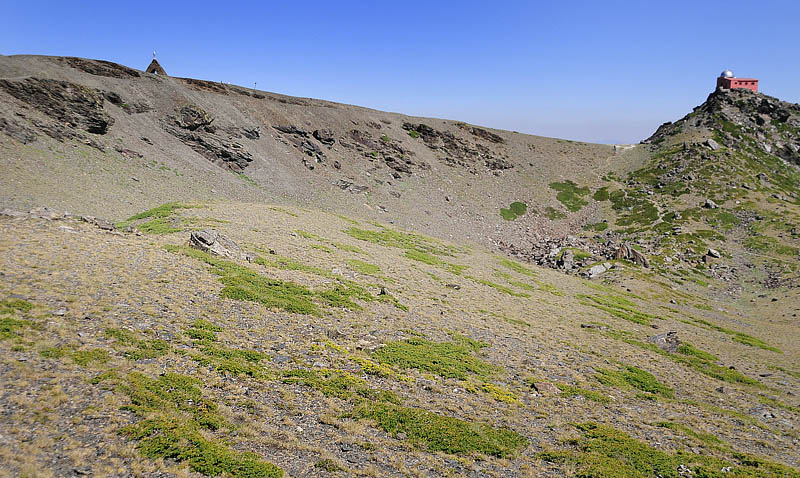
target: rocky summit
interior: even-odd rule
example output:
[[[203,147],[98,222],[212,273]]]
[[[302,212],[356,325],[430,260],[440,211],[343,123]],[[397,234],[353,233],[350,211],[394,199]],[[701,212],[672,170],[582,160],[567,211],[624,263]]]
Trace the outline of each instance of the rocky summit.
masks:
[[[800,418],[800,107],[754,91],[717,89],[687,116],[662,126],[639,145],[599,145],[527,135],[449,120],[414,117],[308,98],[296,98],[217,82],[168,76],[160,65],[147,72],[104,61],[70,57],[0,56],[0,476],[253,477],[385,476],[556,477],[800,477]]]

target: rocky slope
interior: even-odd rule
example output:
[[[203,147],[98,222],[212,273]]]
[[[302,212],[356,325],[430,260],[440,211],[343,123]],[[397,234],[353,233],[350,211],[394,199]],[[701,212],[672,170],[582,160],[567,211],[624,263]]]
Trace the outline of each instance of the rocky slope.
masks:
[[[163,77],[99,60],[0,57],[0,212],[0,409],[0,474],[14,476],[466,476],[797,477],[800,464],[800,348],[797,344],[800,178],[798,159],[800,108],[750,91],[718,91],[686,117],[663,126],[640,146],[592,145],[491,130],[452,121],[410,117],[197,80]]]

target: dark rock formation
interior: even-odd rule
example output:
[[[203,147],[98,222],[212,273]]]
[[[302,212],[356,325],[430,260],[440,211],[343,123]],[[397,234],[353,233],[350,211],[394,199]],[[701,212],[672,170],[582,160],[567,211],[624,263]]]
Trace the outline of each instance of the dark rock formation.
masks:
[[[496,134],[481,128],[473,127],[469,130],[472,134],[482,139],[489,141],[493,143],[503,143],[505,142],[503,138]]]
[[[369,189],[367,186],[357,185],[352,182],[347,180],[341,179],[334,184],[341,189],[349,192],[355,194],[361,193]]]
[[[215,120],[207,112],[197,105],[189,104],[179,109],[178,115],[175,119],[176,124],[181,128],[193,131],[203,126],[209,125]]]
[[[11,120],[7,120],[3,118],[0,118],[0,130],[12,138],[24,144],[34,142],[37,136],[34,131]]]
[[[472,144],[448,131],[437,131],[426,124],[414,124],[406,122],[402,127],[414,136],[419,136],[427,146],[433,150],[440,152],[439,159],[448,165],[464,167],[474,174],[478,173],[476,166],[482,163],[485,167],[496,174],[500,171],[512,168],[513,164],[507,161],[504,156],[499,156],[488,147],[482,144]],[[502,138],[488,131],[463,125],[461,129],[466,128],[475,136],[496,143],[503,143]]]
[[[21,80],[0,80],[0,88],[12,96],[52,118],[60,123],[95,134],[105,134],[114,121],[103,109],[104,101],[102,94],[96,90],[85,86],[63,81],[33,78],[28,78]]]
[[[66,57],[62,58],[57,58],[56,61],[67,64],[71,67],[96,76],[100,76],[118,78],[136,78],[140,77],[140,73],[136,70],[122,65],[102,60],[92,60],[74,57]]]
[[[242,130],[245,137],[252,140],[258,139],[260,136],[260,127],[256,126],[252,128],[245,128]]]
[[[278,125],[272,127],[282,133],[303,137],[307,137],[308,135],[307,131],[292,125]]]
[[[316,130],[311,134],[321,143],[330,146],[334,144],[335,140],[334,135],[332,131],[327,129],[320,130]]]
[[[238,173],[243,171],[253,160],[251,153],[245,149],[243,145],[231,141],[227,141],[220,137],[211,133],[199,130],[197,131],[178,129],[168,124],[164,129],[200,154],[219,166],[226,168]]]

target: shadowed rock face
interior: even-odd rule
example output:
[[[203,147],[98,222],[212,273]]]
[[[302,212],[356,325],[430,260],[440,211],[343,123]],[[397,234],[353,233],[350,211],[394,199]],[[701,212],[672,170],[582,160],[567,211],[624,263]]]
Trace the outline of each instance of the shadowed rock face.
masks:
[[[140,77],[140,73],[134,69],[114,63],[102,60],[91,60],[74,57],[58,58],[58,61],[65,63],[74,68],[93,75],[117,78],[136,78]]]
[[[33,78],[28,78],[18,81],[0,80],[0,88],[12,96],[58,121],[94,134],[105,134],[114,121],[103,109],[104,102],[102,94],[94,89],[64,81]]]

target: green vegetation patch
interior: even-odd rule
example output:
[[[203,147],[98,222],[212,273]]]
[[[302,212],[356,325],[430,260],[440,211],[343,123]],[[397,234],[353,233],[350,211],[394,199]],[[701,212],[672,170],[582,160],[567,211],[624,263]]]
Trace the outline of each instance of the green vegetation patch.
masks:
[[[488,345],[460,335],[453,335],[453,341],[439,343],[416,337],[402,341],[390,342],[384,347],[376,351],[372,354],[379,363],[400,367],[404,369],[413,368],[426,372],[434,373],[444,378],[454,378],[464,380],[471,374],[485,378],[499,371],[499,368],[484,361],[474,355],[479,350]]]
[[[479,284],[487,286],[497,290],[505,294],[516,297],[530,297],[530,295],[526,293],[518,292],[510,288],[494,282],[484,279],[474,277],[470,276],[465,276],[468,278]]]
[[[580,438],[568,441],[569,449],[548,451],[538,454],[539,458],[552,463],[560,463],[571,468],[577,468],[576,476],[584,478],[605,478],[614,477],[637,478],[652,478],[658,476],[665,478],[678,478],[689,475],[678,471],[684,467],[691,471],[691,476],[715,478],[729,477],[746,478],[787,477],[797,478],[800,474],[794,469],[754,457],[741,454],[733,454],[738,464],[711,456],[705,456],[681,451],[671,454],[652,447],[610,426],[593,423],[577,424],[577,429],[582,433]],[[720,470],[731,467],[727,473]]]
[[[172,221],[169,219],[177,210],[198,207],[177,202],[169,202],[130,217],[124,221],[120,222],[115,225],[117,229],[122,229],[132,224],[133,222],[146,219],[150,220],[136,227],[141,231],[150,234],[163,234],[182,231],[182,229],[174,226]]]
[[[600,222],[589,224],[583,226],[583,229],[587,231],[601,232],[607,230],[608,228],[608,223],[604,221],[603,221],[601,222]]]
[[[783,353],[781,350],[768,344],[762,340],[740,332],[722,327],[714,324],[702,319],[692,319],[692,323],[700,325],[710,329],[724,333],[731,336],[732,340],[739,343],[779,353]]]
[[[79,349],[75,346],[71,345],[65,345],[56,347],[45,347],[39,351],[40,356],[51,359],[59,359],[64,357],[68,357],[76,364],[82,367],[87,367],[94,363],[102,364],[111,360],[107,350],[97,348],[87,349]]]
[[[187,463],[191,470],[206,476],[251,477],[281,478],[284,471],[253,453],[236,451],[229,446],[225,438],[230,433],[223,433],[221,438],[216,438],[214,432],[223,429],[230,431],[236,428],[224,418],[215,402],[204,397],[199,387],[200,381],[182,374],[166,373],[156,379],[134,371],[123,378],[118,378],[111,372],[95,378],[94,383],[108,381],[130,398],[131,403],[124,408],[132,411],[144,419],[135,424],[124,427],[119,432],[128,438],[137,442],[136,447],[143,456],[152,459],[167,459]]]
[[[306,287],[292,283],[266,277],[245,266],[217,258],[207,253],[187,247],[168,246],[168,250],[179,252],[207,263],[212,266],[212,272],[218,275],[224,286],[220,294],[224,298],[257,302],[266,306],[285,310],[289,312],[320,316],[322,311],[315,301],[330,307],[341,307],[356,310],[362,308],[352,300],[374,301],[375,297],[370,294],[362,287],[350,282],[337,284],[333,288],[322,291],[314,291]]]
[[[700,373],[725,382],[749,385],[763,388],[762,384],[756,380],[746,376],[731,368],[722,366],[716,363],[718,359],[714,355],[698,349],[685,342],[679,346],[676,353],[672,353],[662,350],[654,344],[643,342],[632,337],[629,332],[613,330],[605,332],[611,337],[624,342],[662,355],[674,361],[685,365]]]
[[[590,390],[567,384],[556,384],[556,386],[561,391],[560,395],[563,397],[581,396],[588,400],[604,404],[608,403],[612,400],[609,396],[600,392]]]
[[[465,454],[478,453],[499,457],[509,457],[517,454],[528,446],[529,442],[525,437],[511,430],[503,428],[495,428],[483,423],[472,423],[452,417],[440,415],[426,410],[385,403],[363,402],[353,410],[352,417],[373,420],[377,427],[396,437],[402,433],[414,445],[432,452],[442,452],[454,454]]]
[[[517,202],[519,201],[510,203],[509,208],[501,208],[500,211],[501,216],[506,220],[511,221],[516,219],[524,215],[527,211],[527,204],[523,202]]]
[[[159,339],[149,339],[141,338],[137,333],[123,329],[116,328],[112,329],[108,329],[103,333],[107,337],[115,340],[114,346],[122,351],[126,358],[133,360],[151,359],[166,355],[171,350],[170,346],[165,340]]]
[[[378,266],[365,261],[360,260],[356,259],[348,259],[347,264],[355,271],[362,274],[373,275],[377,274],[381,272],[381,268]]]
[[[33,304],[27,301],[22,299],[13,298],[11,299],[7,299],[0,301],[0,314],[12,314],[18,312],[26,313],[33,309]]]
[[[798,248],[782,244],[776,239],[774,237],[761,235],[752,235],[746,239],[744,245],[748,248],[760,252],[772,252],[781,255],[796,257],[798,254]]]
[[[557,198],[569,211],[576,212],[589,203],[583,198],[590,193],[589,187],[578,187],[575,183],[570,180],[563,182],[554,182],[549,185],[551,189],[558,191]]]
[[[723,447],[724,443],[723,441],[714,435],[709,433],[699,432],[686,425],[669,421],[656,422],[656,426],[673,430],[683,434],[703,444],[713,448],[718,448]]]
[[[517,262],[509,259],[503,259],[499,261],[500,265],[520,274],[528,276],[533,278],[537,277],[536,271]]]
[[[345,371],[328,369],[317,369],[313,370],[297,369],[284,372],[281,379],[284,384],[298,384],[310,387],[320,392],[326,396],[331,396],[346,400],[364,400],[399,403],[399,399],[390,391],[370,389],[365,381]]]
[[[194,350],[188,353],[191,358],[202,365],[209,367],[221,373],[229,373],[236,376],[245,375],[256,378],[263,378],[269,376],[267,370],[259,363],[269,357],[265,354],[254,350],[225,347],[217,343],[217,337],[216,333],[222,331],[221,327],[216,326],[205,320],[197,319],[186,331],[187,336],[194,339],[193,344]]]
[[[653,319],[660,319],[657,316],[639,311],[635,303],[622,297],[611,295],[587,295],[581,294],[577,296],[580,300],[581,304],[590,306],[604,311],[615,317],[619,318],[643,325],[650,325]]]
[[[343,232],[357,239],[373,243],[387,247],[392,247],[407,250],[413,250],[424,253],[443,256],[451,256],[462,251],[457,248],[443,244],[433,239],[420,235],[411,233],[407,233],[386,228],[382,228],[378,231],[367,230],[355,227],[351,227]]]
[[[449,263],[440,259],[436,256],[428,253],[416,250],[406,250],[404,256],[410,259],[421,262],[426,264],[440,267],[455,275],[461,275],[463,271],[469,268],[469,266]]]
[[[610,194],[609,196],[608,187],[606,186],[598,189],[592,196],[594,200],[600,202],[609,200]]]
[[[599,382],[605,385],[619,388],[623,388],[629,386],[647,393],[660,396],[667,398],[671,398],[675,395],[673,390],[660,382],[657,378],[648,372],[639,368],[631,366],[627,366],[622,370],[617,371],[605,369],[599,369],[596,377]]]

